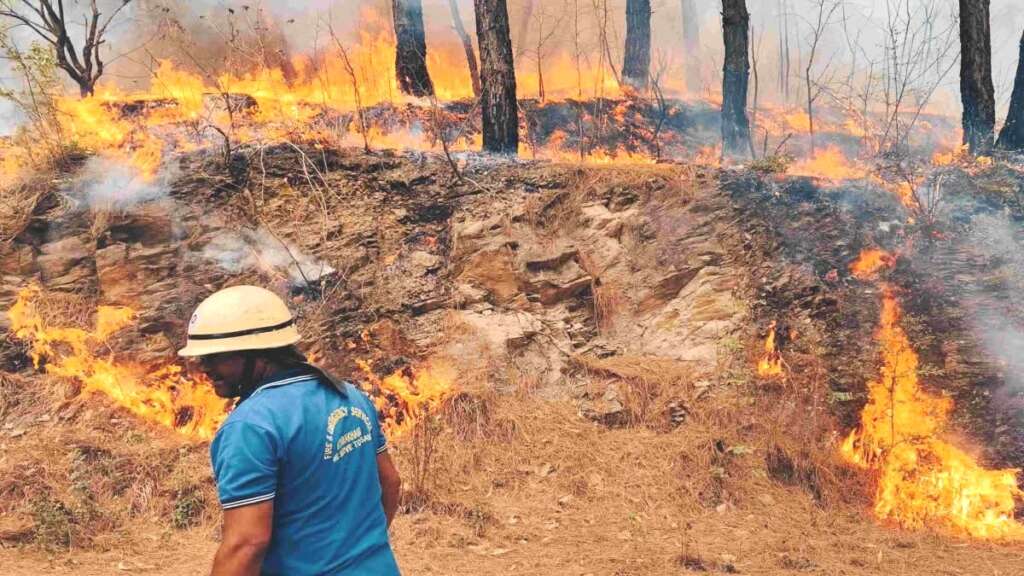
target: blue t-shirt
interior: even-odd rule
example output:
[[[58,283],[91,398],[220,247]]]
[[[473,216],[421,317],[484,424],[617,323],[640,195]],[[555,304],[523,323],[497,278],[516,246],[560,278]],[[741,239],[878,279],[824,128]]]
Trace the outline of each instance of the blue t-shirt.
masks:
[[[390,547],[376,457],[386,450],[386,441],[380,429],[376,409],[367,396],[347,382],[344,395],[328,384],[321,384],[314,375],[290,372],[264,383],[228,417],[211,444],[211,456],[221,504],[225,510],[274,499],[273,535],[262,566],[262,575],[399,575],[399,570]]]

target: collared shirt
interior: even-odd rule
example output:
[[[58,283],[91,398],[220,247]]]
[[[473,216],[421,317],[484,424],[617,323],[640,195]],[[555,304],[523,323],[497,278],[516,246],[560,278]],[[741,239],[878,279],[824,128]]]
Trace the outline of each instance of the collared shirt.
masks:
[[[219,430],[210,448],[220,501],[224,510],[274,499],[273,534],[262,565],[262,575],[398,575],[399,571],[389,543],[376,457],[387,449],[380,427],[375,407],[366,395],[348,382],[344,393],[318,380],[316,375],[292,371],[264,382],[232,412]]]

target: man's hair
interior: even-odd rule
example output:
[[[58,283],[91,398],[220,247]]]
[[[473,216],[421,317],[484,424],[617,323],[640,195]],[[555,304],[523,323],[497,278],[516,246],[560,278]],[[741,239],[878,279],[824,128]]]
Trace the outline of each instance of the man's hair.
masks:
[[[254,353],[274,363],[286,368],[298,366],[308,362],[307,358],[295,345],[290,345],[284,347],[255,351]]]

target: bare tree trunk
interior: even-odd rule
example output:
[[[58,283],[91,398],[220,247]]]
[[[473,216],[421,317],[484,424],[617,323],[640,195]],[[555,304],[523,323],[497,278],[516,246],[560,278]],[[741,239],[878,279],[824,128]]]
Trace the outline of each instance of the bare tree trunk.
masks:
[[[651,54],[651,0],[627,0],[626,15],[627,27],[622,75],[623,83],[641,91],[646,90],[649,82]]]
[[[426,48],[422,6],[421,0],[392,0],[394,26],[396,37],[396,71],[400,88],[404,93],[419,97],[434,95],[434,88],[426,64]]]
[[[748,154],[750,149],[750,130],[746,110],[749,76],[749,15],[744,0],[723,0],[722,16],[725,51],[723,77],[722,129],[723,145],[723,156],[734,156]]]
[[[1002,149],[1019,151],[1024,149],[1024,35],[1022,35],[1020,46],[1018,65],[1006,121],[999,135],[997,146]]]
[[[449,0],[450,9],[454,27],[463,45],[471,78],[473,93],[475,97],[479,98],[480,94],[480,80],[477,60],[475,51],[470,37],[465,28],[458,6],[458,0]]]
[[[700,50],[699,17],[695,0],[681,0],[684,53],[684,71],[687,92],[693,93],[699,88],[701,81],[701,71],[699,54]]]
[[[962,120],[964,141],[972,154],[984,153],[992,147],[995,121],[995,107],[991,65],[990,0],[959,0],[960,13],[961,63],[960,85],[963,108]]]
[[[474,0],[481,69],[481,106],[483,129],[483,146],[486,151],[507,154],[516,154],[518,150],[518,103],[516,97],[516,81],[506,0]]]

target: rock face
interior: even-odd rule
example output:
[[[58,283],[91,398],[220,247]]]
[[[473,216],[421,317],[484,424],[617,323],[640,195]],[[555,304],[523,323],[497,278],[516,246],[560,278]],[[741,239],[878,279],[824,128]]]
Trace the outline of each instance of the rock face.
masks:
[[[86,240],[77,235],[41,245],[40,254],[36,259],[36,265],[39,271],[41,279],[49,288],[68,290],[85,287],[94,276],[94,271],[91,260],[94,256],[94,248],[88,245]]]
[[[512,204],[504,215],[488,213],[479,217],[456,213],[453,265],[457,268],[460,290],[483,296],[483,307],[478,298],[468,297],[459,318],[503,353],[512,354],[527,340],[546,340],[545,349],[557,351],[540,380],[567,391],[566,359],[575,354],[626,354],[654,356],[687,362],[708,370],[715,368],[724,338],[736,332],[745,314],[736,293],[741,277],[736,266],[725,258],[724,243],[742,236],[730,223],[729,205],[702,197],[685,203],[632,189],[595,191],[574,208],[567,206],[567,196],[557,193],[541,204],[541,212],[556,205],[566,224],[547,228],[530,223],[544,216],[526,214],[521,203]],[[614,385],[599,393],[580,396],[581,412],[608,425],[622,423],[624,409]],[[657,190],[663,183],[647,183]]]
[[[499,386],[527,386],[551,397],[578,394],[569,383],[578,376],[570,360],[577,356],[645,355],[689,362],[708,370],[716,366],[722,338],[734,333],[744,313],[735,296],[740,277],[726,256],[739,233],[732,228],[729,207],[699,193],[689,198],[677,198],[673,168],[623,172],[581,183],[573,169],[513,164],[494,167],[489,192],[448,199],[436,168],[395,158],[327,157],[336,194],[326,211],[307,209],[304,222],[295,219],[296,202],[309,200],[293,190],[306,182],[295,178],[293,150],[267,151],[259,225],[250,223],[248,198],[225,198],[226,180],[202,176],[211,170],[201,157],[185,157],[169,194],[110,211],[63,213],[57,220],[38,225],[38,238],[5,246],[1,264],[0,303],[10,303],[25,283],[35,277],[49,290],[67,290],[94,297],[95,303],[131,306],[139,313],[133,333],[122,339],[136,357],[171,360],[192,309],[200,298],[225,285],[256,282],[292,299],[301,327],[327,355],[355,346],[412,358],[426,350],[438,350],[487,370],[503,367],[488,380]],[[611,384],[604,390],[579,397],[582,412],[606,424],[621,423],[624,414],[619,390]],[[332,272],[314,285],[297,286],[288,266],[300,260],[320,261]],[[409,350],[389,349],[366,329],[386,320]],[[224,242],[226,236],[265,239],[264,243]]]

